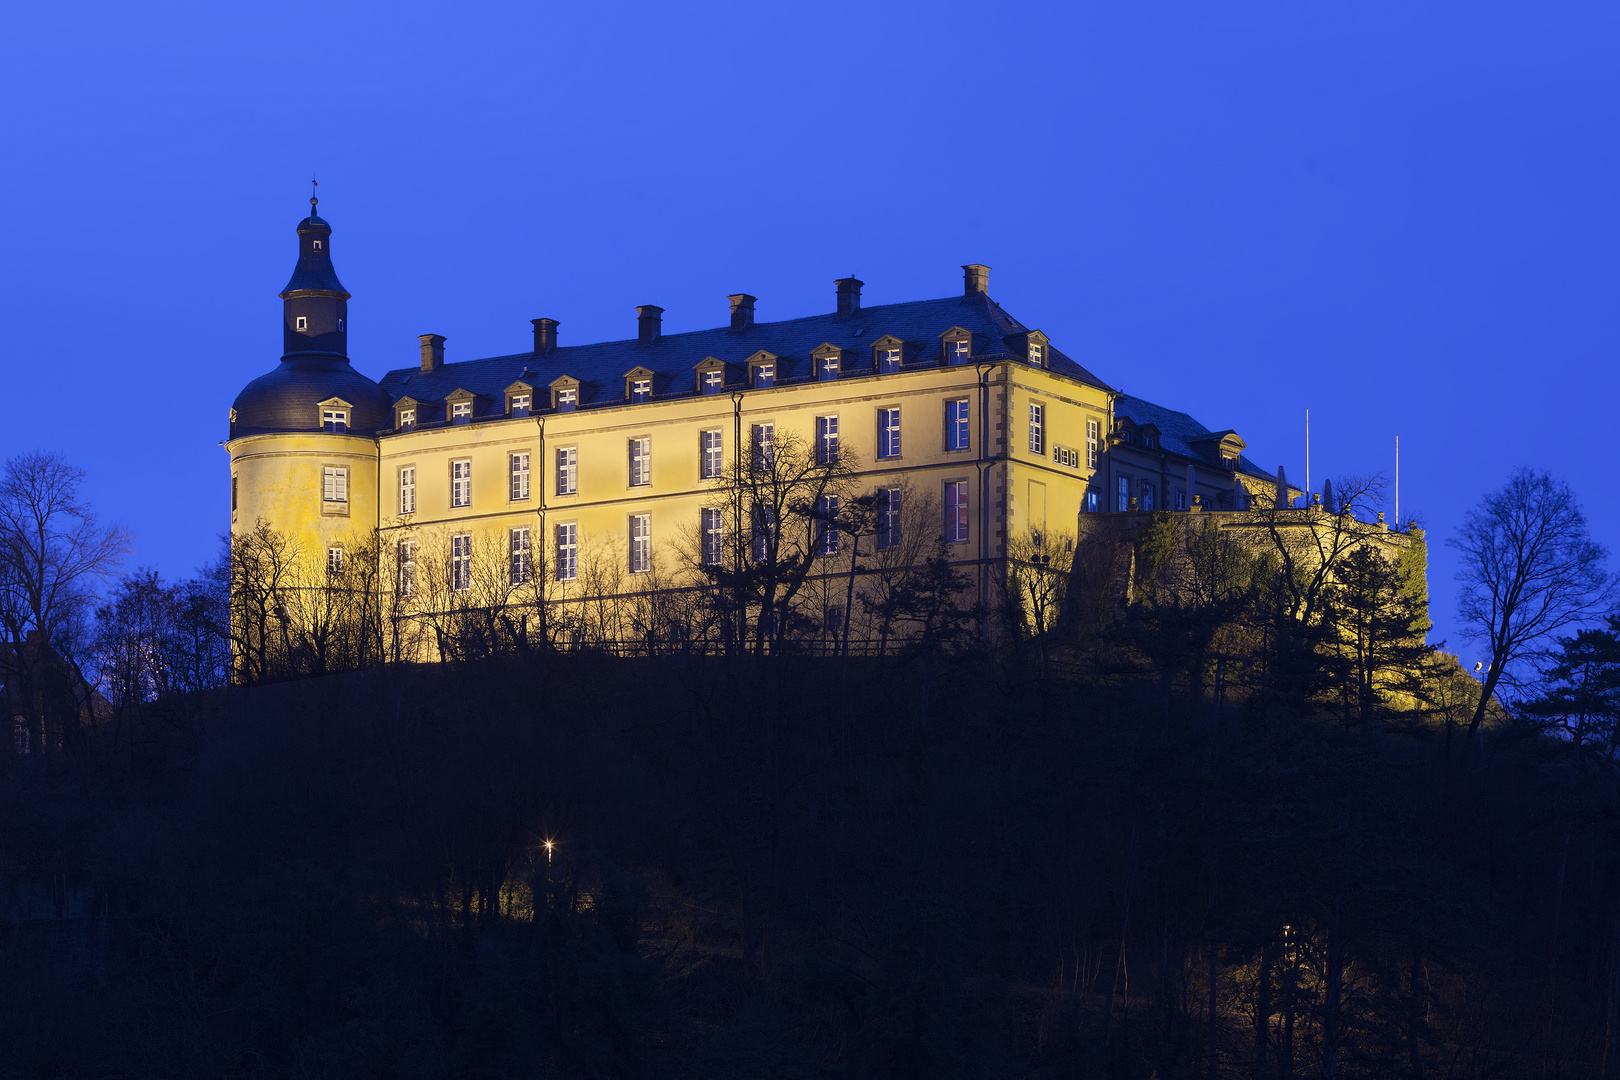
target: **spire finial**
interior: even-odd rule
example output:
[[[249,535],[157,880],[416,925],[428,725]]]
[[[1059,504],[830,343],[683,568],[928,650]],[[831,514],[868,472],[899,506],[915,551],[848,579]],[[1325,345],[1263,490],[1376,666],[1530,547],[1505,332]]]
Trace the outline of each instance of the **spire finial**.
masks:
[[[318,203],[318,199],[316,196],[316,190],[318,187],[318,181],[312,173],[312,195],[310,201],[312,208],[312,217],[314,214],[314,208]]]

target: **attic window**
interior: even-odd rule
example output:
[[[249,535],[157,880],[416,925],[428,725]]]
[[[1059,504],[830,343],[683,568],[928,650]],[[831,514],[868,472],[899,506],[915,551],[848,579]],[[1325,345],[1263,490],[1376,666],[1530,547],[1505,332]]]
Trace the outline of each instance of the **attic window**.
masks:
[[[527,393],[512,394],[510,414],[515,418],[526,417],[530,415],[531,405],[531,395]]]
[[[346,409],[333,408],[323,409],[322,416],[322,431],[336,433],[346,433],[348,413]]]
[[[578,390],[573,388],[556,390],[556,411],[561,412],[571,412],[576,410]]]
[[[416,426],[416,412],[415,408],[402,408],[399,412],[399,419],[398,426],[401,431],[407,431],[414,430]]]
[[[1142,444],[1145,448],[1152,449],[1156,448],[1157,443],[1154,437],[1150,435],[1144,434],[1142,438]]]
[[[1028,347],[1028,359],[1031,364],[1040,365],[1044,364],[1044,353],[1043,346],[1039,343],[1035,342],[1031,342]]]
[[[630,391],[630,402],[635,403],[647,402],[650,398],[651,379],[636,379],[631,382]]]
[[[723,371],[717,370],[703,372],[701,388],[703,395],[720,393],[723,389],[724,375]]]
[[[970,359],[971,349],[971,341],[965,340],[954,340],[946,342],[947,359],[950,364],[960,364],[965,363]]]
[[[754,388],[768,388],[774,386],[774,364],[767,363],[755,365],[752,370]]]
[[[303,316],[298,316],[295,321],[295,326],[298,331],[303,331],[307,329],[307,319]]]
[[[451,418],[453,425],[460,425],[469,424],[472,416],[472,403],[469,401],[453,402]]]
[[[840,363],[839,354],[831,353],[822,358],[820,362],[818,372],[821,381],[834,381],[839,377]]]
[[[901,360],[901,350],[897,348],[887,348],[878,351],[877,360],[878,373],[883,374],[889,374],[899,372]]]

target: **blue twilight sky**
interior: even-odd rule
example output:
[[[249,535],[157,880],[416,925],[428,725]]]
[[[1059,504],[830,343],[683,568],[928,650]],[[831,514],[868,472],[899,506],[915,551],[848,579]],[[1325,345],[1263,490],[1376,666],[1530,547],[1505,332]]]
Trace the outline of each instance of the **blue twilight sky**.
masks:
[[[136,564],[181,576],[210,556],[227,521],[226,411],[239,388],[279,359],[279,303],[314,170],[350,303],[352,360],[367,375],[416,362],[416,334],[444,333],[452,361],[527,349],[531,317],[556,317],[568,343],[632,337],[636,304],[662,304],[671,332],[723,324],[728,292],[755,293],[761,321],[832,310],[834,277],[860,275],[868,304],[956,294],[963,262],[993,265],[992,296],[1108,381],[1243,435],[1256,462],[1304,480],[1304,408],[1312,409],[1312,477],[1392,470],[1396,435],[1402,446],[1401,507],[1429,525],[1438,634],[1457,642],[1448,537],[1467,508],[1521,463],[1550,470],[1578,486],[1599,539],[1614,542],[1620,508],[1603,455],[1615,410],[1620,6],[1610,3],[1289,3],[328,5],[34,4],[9,10],[0,88],[7,152],[0,185],[9,224],[0,288],[6,347],[4,452],[60,447],[87,470],[94,505],[137,535]]]

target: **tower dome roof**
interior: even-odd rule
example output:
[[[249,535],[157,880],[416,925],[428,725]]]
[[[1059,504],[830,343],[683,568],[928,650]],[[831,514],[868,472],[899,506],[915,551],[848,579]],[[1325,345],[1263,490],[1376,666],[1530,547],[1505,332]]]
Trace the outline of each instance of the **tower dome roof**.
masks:
[[[298,225],[299,259],[287,287],[283,291],[284,355],[276,368],[252,381],[236,396],[231,437],[271,433],[310,432],[322,430],[321,403],[337,399],[349,404],[348,431],[367,436],[387,425],[393,400],[377,383],[354,369],[347,358],[346,301],[351,297],[338,280],[330,255],[330,225],[315,213],[316,199],[311,199],[311,214]]]

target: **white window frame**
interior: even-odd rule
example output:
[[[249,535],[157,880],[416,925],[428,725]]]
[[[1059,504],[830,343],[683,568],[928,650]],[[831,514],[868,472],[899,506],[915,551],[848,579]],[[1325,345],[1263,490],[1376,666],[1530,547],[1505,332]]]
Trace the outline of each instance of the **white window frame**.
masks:
[[[702,395],[709,395],[722,393],[724,385],[724,371],[716,369],[702,372],[700,381]]]
[[[510,493],[510,501],[527,501],[530,497],[530,455],[528,451],[514,452],[509,455]]]
[[[472,417],[472,401],[460,401],[451,403],[451,425],[456,426],[470,424]]]
[[[578,524],[574,522],[564,522],[556,524],[555,535],[556,558],[555,563],[555,576],[557,581],[571,581],[576,579],[578,570]]]
[[[1123,512],[1129,509],[1129,477],[1119,476],[1117,480],[1117,510]]]
[[[839,551],[840,536],[836,523],[836,517],[840,510],[839,497],[835,495],[824,495],[818,500],[817,511],[819,536],[817,551],[820,556],[827,557],[836,556]]]
[[[901,457],[901,410],[899,406],[878,408],[878,449],[877,458],[884,460],[897,459]]]
[[[630,536],[629,573],[648,573],[652,569],[651,556],[650,514],[632,514],[630,518]]]
[[[410,514],[416,511],[416,488],[415,465],[400,467],[398,471],[399,509],[400,514]]]
[[[959,398],[946,401],[946,450],[951,452],[971,450],[971,415],[970,398]]]
[[[763,363],[754,365],[751,370],[751,383],[754,388],[770,388],[775,386],[775,363]]]
[[[530,417],[532,409],[532,396],[528,393],[521,393],[512,395],[511,404],[511,417],[516,418]]]
[[[577,388],[563,388],[556,391],[557,406],[556,404],[556,412],[571,412],[576,411],[578,403],[578,393]]]
[[[840,374],[840,358],[838,354],[828,354],[821,359],[818,368],[818,380],[823,381],[836,381]]]
[[[1097,468],[1099,463],[1100,424],[1097,419],[1086,419],[1086,439],[1087,467],[1093,469]]]
[[[297,316],[295,319],[295,326],[296,330],[301,331],[307,330],[308,324],[307,318],[304,316]]]
[[[526,527],[520,527],[509,530],[509,542],[511,585],[523,585],[528,583],[532,572],[530,543],[531,539],[530,529]]]
[[[1028,360],[1031,364],[1039,366],[1044,366],[1044,348],[1042,344],[1038,342],[1030,342],[1028,346]]]
[[[963,338],[949,341],[947,343],[947,362],[954,365],[965,363],[971,359],[971,340]]]
[[[718,508],[703,508],[700,513],[700,557],[703,565],[722,565],[724,551],[724,512]]]
[[[450,587],[452,591],[466,591],[471,588],[472,534],[456,534],[451,537],[451,564]]]
[[[401,431],[410,431],[415,429],[416,425],[416,408],[400,409],[399,418],[399,427]]]
[[[396,589],[401,596],[409,597],[416,593],[416,540],[401,540],[396,547],[396,562],[397,570]]]
[[[778,523],[775,507],[767,503],[760,502],[754,504],[751,512],[752,534],[751,554],[755,563],[763,563],[769,558],[778,536]]]
[[[633,437],[628,440],[629,462],[629,487],[651,486],[651,440],[649,436]]]
[[[969,496],[967,480],[950,480],[944,482],[945,536],[945,543],[967,543],[969,532]]]
[[[642,403],[650,400],[651,394],[651,379],[637,379],[631,381],[630,403]]]
[[[839,454],[839,419],[836,414],[816,417],[816,460],[818,465],[829,466],[837,463]]]
[[[1029,424],[1028,435],[1028,448],[1031,453],[1038,455],[1044,455],[1045,440],[1044,435],[1044,424],[1045,408],[1043,403],[1031,402],[1028,409]]]
[[[901,542],[902,489],[895,487],[877,489],[876,508],[877,512],[876,529],[876,537],[879,550],[890,550],[898,546]]]
[[[472,463],[470,459],[459,459],[451,462],[451,499],[450,504],[453,509],[470,507],[472,499]]]
[[[345,505],[348,501],[348,466],[323,466],[323,502]]]
[[[700,432],[700,478],[706,480],[722,479],[724,474],[724,442],[722,429],[712,429]]]
[[[556,494],[560,497],[578,495],[578,447],[559,447],[556,451]]]
[[[1088,488],[1084,495],[1084,511],[1090,513],[1095,513],[1099,511],[1100,499],[1099,494],[1096,490]]]
[[[767,422],[751,426],[751,469],[757,473],[770,472],[774,467],[774,422]]]
[[[900,370],[902,358],[902,350],[898,347],[890,347],[878,351],[877,370],[879,374],[891,374],[896,373]]]
[[[343,408],[322,408],[322,431],[329,433],[341,433],[346,434],[348,430],[348,410]]]
[[[340,544],[327,547],[327,559],[326,568],[328,574],[342,574],[344,569],[344,548]]]

